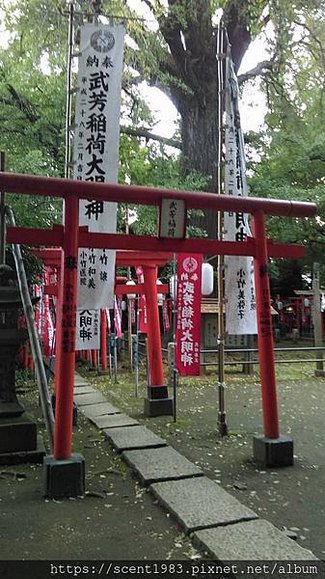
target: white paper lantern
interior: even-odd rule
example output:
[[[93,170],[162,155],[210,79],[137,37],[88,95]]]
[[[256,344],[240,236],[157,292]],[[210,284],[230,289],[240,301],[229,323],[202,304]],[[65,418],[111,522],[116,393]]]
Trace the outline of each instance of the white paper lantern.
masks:
[[[214,287],[214,275],[213,266],[209,263],[204,263],[203,262],[202,267],[201,291],[201,292],[203,296],[208,296],[212,294]]]
[[[158,293],[157,296],[158,302],[158,306],[162,306],[164,301],[164,294],[160,293]],[[162,285],[162,284],[161,280],[157,279],[157,286]],[[158,291],[158,286],[157,289]]]
[[[169,282],[169,289],[171,297],[174,301],[176,299],[177,291],[177,278],[176,274],[173,274],[170,279]]]
[[[130,293],[126,295],[129,300],[134,299],[136,298],[136,294],[131,293],[130,295]],[[131,285],[134,286],[136,285],[135,281],[131,280],[130,280],[126,282],[126,285],[131,286]]]

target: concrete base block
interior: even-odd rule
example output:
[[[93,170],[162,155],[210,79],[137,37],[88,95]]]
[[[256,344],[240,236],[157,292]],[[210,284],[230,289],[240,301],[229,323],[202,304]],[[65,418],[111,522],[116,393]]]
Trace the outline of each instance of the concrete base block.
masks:
[[[24,408],[19,402],[20,401],[10,402],[4,402],[0,399],[0,419],[4,418],[5,417],[11,417],[11,418],[15,417],[20,416],[24,413],[25,409]]]
[[[275,467],[292,466],[294,462],[293,453],[293,440],[285,435],[275,439],[269,439],[261,435],[253,437],[253,457],[255,461],[261,464],[265,467]]]
[[[36,423],[25,415],[24,416],[8,418],[2,418],[0,422],[0,453],[11,453],[35,450],[37,446],[37,434]]]
[[[144,399],[144,412],[145,416],[151,417],[164,416],[173,416],[173,398],[163,398],[161,399]]]
[[[168,396],[168,387],[165,385],[158,385],[152,386],[153,385],[147,387],[147,399],[144,400],[144,414],[149,417],[162,416],[166,416],[173,415],[173,399]]]
[[[85,461],[83,456],[79,454],[74,454],[68,459],[57,460],[51,455],[45,457],[43,462],[45,474],[45,495],[46,497],[55,499],[82,496],[85,491]]]
[[[29,463],[42,463],[44,457],[46,453],[44,444],[43,440],[41,436],[37,436],[37,444],[33,450],[22,450],[14,452],[4,453],[0,453],[0,465],[13,465]]]

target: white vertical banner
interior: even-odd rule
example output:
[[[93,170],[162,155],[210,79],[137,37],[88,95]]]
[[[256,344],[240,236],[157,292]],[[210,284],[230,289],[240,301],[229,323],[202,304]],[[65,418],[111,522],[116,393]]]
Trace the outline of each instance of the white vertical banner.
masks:
[[[123,53],[125,29],[124,25],[88,24],[81,26],[80,49],[76,103],[74,150],[74,179],[100,183],[116,183],[118,178],[121,85],[123,63]],[[81,317],[83,312],[106,307],[113,308],[114,301],[115,251],[106,249],[79,248],[78,273],[77,349],[88,349],[87,340],[80,338],[80,332],[84,334]],[[88,199],[80,201],[79,225],[88,227],[89,232],[114,233],[116,229],[116,220],[117,204]],[[98,345],[90,348],[99,347],[99,331],[98,334]],[[92,314],[93,321],[96,316]]]
[[[100,346],[100,327],[99,310],[94,310],[91,309],[87,310],[78,310],[77,314],[76,335],[76,350],[91,350],[93,349],[98,350]]]
[[[226,331],[231,335],[252,334],[257,334],[255,294],[253,267],[253,257],[225,256],[225,295],[227,299],[225,308],[226,316]],[[238,85],[232,62],[228,55],[226,86],[226,118],[225,141],[225,194],[236,196],[248,196],[248,190],[246,176],[246,168],[243,137],[240,124],[240,119],[238,107]],[[242,242],[251,235],[247,213],[234,213],[224,212],[224,240]]]

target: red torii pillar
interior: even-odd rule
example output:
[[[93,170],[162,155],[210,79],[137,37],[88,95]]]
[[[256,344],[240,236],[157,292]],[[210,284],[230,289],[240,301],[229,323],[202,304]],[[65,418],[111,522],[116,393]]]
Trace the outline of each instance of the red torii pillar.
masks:
[[[164,377],[162,356],[160,327],[158,303],[157,298],[157,267],[153,265],[143,265],[145,291],[146,295],[148,333],[147,337],[148,343],[149,381],[148,392],[148,396],[145,400],[144,412],[148,416],[173,415],[173,399],[168,396],[168,389],[164,382]]]
[[[164,265],[173,258],[172,252],[130,251],[121,251],[117,253],[117,265],[122,265],[135,266],[141,264],[143,269],[144,278],[143,291],[146,297],[147,317],[148,332],[147,336],[148,342],[148,358],[149,374],[148,397],[144,399],[144,414],[150,416],[173,415],[173,399],[168,396],[168,389],[164,379],[162,352],[158,302],[157,297],[158,292],[157,287],[157,272],[158,266]],[[128,287],[128,293],[140,293],[141,286],[137,285]],[[168,287],[163,284],[159,287],[159,293],[166,291]]]
[[[85,460],[81,454],[72,454],[73,405],[74,389],[76,325],[77,293],[77,274],[79,230],[79,199],[75,196],[70,196],[65,199],[64,212],[65,231],[70,233],[64,235],[63,240],[61,262],[61,283],[59,289],[57,309],[56,351],[55,394],[55,424],[53,456],[46,456],[44,460],[44,466],[46,474],[46,495],[52,498],[83,495],[85,491]]]
[[[288,466],[293,464],[293,440],[289,437],[280,435],[278,412],[273,333],[271,314],[271,298],[268,271],[268,255],[264,212],[260,210],[255,212],[253,216],[254,235],[256,247],[256,253],[254,257],[254,271],[258,334],[258,350],[260,369],[261,391],[264,431],[264,435],[254,435],[253,440],[253,455],[255,460],[266,466]]]

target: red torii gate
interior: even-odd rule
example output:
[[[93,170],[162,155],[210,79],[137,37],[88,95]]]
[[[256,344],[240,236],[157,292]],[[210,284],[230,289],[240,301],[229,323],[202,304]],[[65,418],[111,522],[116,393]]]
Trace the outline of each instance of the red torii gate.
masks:
[[[268,257],[302,257],[304,248],[294,245],[274,244],[266,240],[265,213],[275,216],[308,217],[315,216],[316,204],[283,200],[248,198],[174,190],[154,189],[145,187],[99,183],[5,173],[0,173],[0,190],[17,193],[61,197],[65,199],[64,226],[55,226],[50,230],[18,228],[8,228],[8,242],[58,246],[63,247],[62,272],[58,317],[58,326],[64,328],[64,335],[57,351],[57,372],[64,380],[58,386],[56,402],[56,421],[53,462],[48,467],[48,494],[54,493],[61,476],[61,469],[68,464],[70,481],[74,476],[76,480],[74,489],[69,488],[69,493],[78,494],[83,484],[80,479],[84,476],[84,466],[79,456],[71,457],[72,437],[72,416],[74,377],[74,358],[78,247],[132,249],[196,253],[253,256],[255,281],[260,369],[264,431],[265,437],[254,437],[254,457],[268,465],[293,464],[293,444],[291,439],[280,435],[277,405],[271,314],[271,301],[267,268]],[[161,239],[157,237],[116,234],[91,233],[85,228],[79,228],[79,198],[137,204],[160,205],[163,199],[184,201],[187,209],[209,209],[219,211],[251,213],[253,220],[253,236],[244,242],[219,241],[198,238],[192,239]],[[168,397],[167,387],[159,384],[157,388],[159,400]]]
[[[134,294],[145,294],[147,303],[148,341],[149,379],[148,394],[148,399],[145,399],[145,413],[150,416],[154,416],[164,414],[172,414],[173,410],[171,398],[162,398],[164,404],[158,404],[158,408],[155,407],[160,398],[152,398],[152,389],[156,392],[157,385],[164,385],[164,380],[159,317],[156,295],[157,268],[164,265],[173,258],[172,252],[153,252],[149,251],[143,252],[130,250],[128,251],[116,251],[116,266],[133,266],[142,265],[144,273],[144,283],[133,286],[122,284],[115,285],[115,295]],[[57,248],[42,248],[40,249],[33,249],[33,254],[42,259],[46,265],[56,268],[60,276],[62,250]],[[45,292],[58,295],[58,286],[50,287],[45,287]],[[167,293],[168,289],[168,284],[161,284],[159,287],[159,293]],[[61,379],[57,376],[56,384]]]

